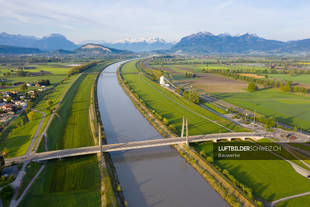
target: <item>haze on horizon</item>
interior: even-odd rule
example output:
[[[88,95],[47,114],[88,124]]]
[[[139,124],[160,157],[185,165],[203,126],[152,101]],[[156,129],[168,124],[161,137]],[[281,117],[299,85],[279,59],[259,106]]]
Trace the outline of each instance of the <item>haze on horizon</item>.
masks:
[[[0,16],[0,32],[36,36],[40,37],[55,33],[59,33],[76,42],[88,40],[100,40],[111,42],[126,39],[137,39],[147,37],[159,37],[169,41],[177,41],[184,36],[203,31],[207,31],[215,34],[228,33],[234,35],[242,33],[253,33],[268,39],[274,39],[283,41],[310,38],[310,30],[307,26],[310,22],[310,2],[305,0],[276,0],[272,1],[264,0],[257,1],[235,0],[218,1],[214,0],[172,0],[168,1],[160,0],[121,0],[109,1],[91,0],[87,1],[79,0],[69,0],[65,1],[55,0],[46,1],[34,0],[0,0],[1,9]]]

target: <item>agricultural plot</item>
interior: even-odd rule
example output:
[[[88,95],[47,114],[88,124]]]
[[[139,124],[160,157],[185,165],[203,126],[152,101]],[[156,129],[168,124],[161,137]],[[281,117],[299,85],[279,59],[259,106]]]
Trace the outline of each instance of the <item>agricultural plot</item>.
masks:
[[[310,129],[310,109],[309,111],[310,98],[305,96],[282,92],[277,89],[268,89],[264,90],[249,93],[251,92],[241,93],[214,93],[213,95],[217,98],[253,111],[256,110],[258,113],[266,115],[275,117],[279,121],[305,129]]]
[[[59,161],[50,161],[47,165],[23,200],[20,206],[37,206],[38,202],[42,206],[58,207],[61,206],[83,207],[88,206],[93,207],[97,207],[101,205],[100,190],[100,174],[96,156],[85,156],[81,157],[72,158]]]
[[[88,91],[84,91],[84,83],[88,82],[84,80],[87,75],[81,75],[75,82],[71,87],[62,102],[58,112],[51,124],[47,132],[48,141],[48,145],[49,149],[63,149],[68,147],[70,148],[78,146],[83,146],[83,140],[87,140],[85,141],[89,144],[92,140],[89,133],[85,138],[79,136],[80,131],[83,135],[90,130],[89,124],[88,113],[88,109],[89,105],[88,103],[90,95],[88,87]],[[83,126],[79,128],[75,127],[75,124],[79,125],[79,122],[83,122]],[[73,143],[73,134],[78,134]],[[73,127],[73,131],[71,131],[70,127]],[[75,120],[80,116],[81,119]],[[71,140],[70,144],[68,143],[69,139]],[[88,101],[83,99],[83,98],[88,99]],[[68,145],[73,144],[72,147]],[[87,110],[87,116],[85,114]],[[70,138],[67,139],[68,135]]]
[[[44,170],[32,187],[30,191],[26,196],[22,203],[23,206],[32,206],[40,201],[40,205],[57,206],[101,206],[101,187],[100,174],[96,156],[84,156],[57,161],[49,162]],[[92,68],[79,77],[71,87],[63,100],[55,118],[51,124],[47,132],[49,149],[59,149],[70,148],[93,145],[93,138],[91,132],[89,118],[90,93],[96,74],[90,73],[99,71],[106,64],[100,64]]]
[[[278,160],[270,153],[266,152],[270,156],[270,160],[220,160],[215,162],[222,169],[227,169],[237,180],[253,190],[253,194],[265,200],[271,201],[279,199],[283,197],[289,196],[305,192],[310,191],[310,181],[306,178],[295,172],[295,171],[286,161],[282,160]],[[205,157],[212,156],[212,143],[206,142],[207,143],[195,144],[195,148]]]
[[[191,85],[206,92],[213,93],[225,92],[230,93],[239,93],[246,92],[246,91],[248,84],[247,82],[232,79],[222,76],[214,74],[208,73],[204,74],[199,75],[199,79],[193,80],[191,81]]]
[[[241,131],[244,130],[234,124],[223,118],[216,115],[197,105],[190,102],[182,97],[176,95],[163,88],[157,84],[146,78],[141,74],[123,74],[124,78],[135,93],[137,93],[143,102],[163,117],[167,119],[170,124],[174,125],[178,134],[180,134],[182,122],[183,115],[189,119],[189,134],[193,135],[198,134],[202,134],[220,132],[227,132],[228,130],[212,122],[201,117],[201,115],[215,121],[219,124],[236,131]],[[122,70],[124,72],[136,70],[135,67],[135,62],[132,62],[125,64]],[[196,115],[199,113],[200,115]]]
[[[310,86],[310,74],[297,74],[293,75],[287,74],[267,74],[269,78],[271,78],[283,80],[292,81],[298,83],[304,84]]]

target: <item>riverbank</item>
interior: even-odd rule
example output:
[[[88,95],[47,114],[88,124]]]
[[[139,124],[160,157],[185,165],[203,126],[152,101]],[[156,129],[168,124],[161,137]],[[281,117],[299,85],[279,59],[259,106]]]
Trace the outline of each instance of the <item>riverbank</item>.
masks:
[[[102,184],[101,194],[102,206],[127,206],[125,198],[120,187],[120,183],[118,179],[117,173],[115,168],[111,157],[109,153],[100,153],[99,160],[99,164],[102,180],[101,178]],[[98,137],[99,143],[102,141],[102,144],[108,144],[104,132],[104,128],[103,123],[101,119],[99,108],[97,91],[98,81],[102,71],[106,68],[114,63],[114,62],[105,67],[97,74],[95,82],[92,90],[93,98],[90,100],[93,100],[90,113],[90,119],[93,124],[94,136]],[[100,131],[102,133],[99,135]],[[99,139],[101,137],[100,141]]]
[[[212,166],[204,161],[201,157],[196,155],[195,152],[185,145],[174,146],[174,148],[199,172],[209,183],[230,205],[235,206],[239,205],[240,202],[245,206],[255,206],[255,203],[248,198],[241,192],[232,185],[219,171],[215,171]],[[122,87],[132,102],[141,113],[149,122],[162,136],[167,137],[175,137],[176,135],[168,129],[166,125],[162,123],[159,119],[157,119],[153,113],[133,94],[126,85],[122,76],[121,72],[123,65],[122,65],[117,72],[117,76],[119,83]]]

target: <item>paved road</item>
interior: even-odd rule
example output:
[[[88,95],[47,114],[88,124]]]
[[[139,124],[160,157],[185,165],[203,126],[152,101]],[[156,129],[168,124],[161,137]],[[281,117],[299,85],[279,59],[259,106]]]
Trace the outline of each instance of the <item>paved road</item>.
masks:
[[[33,109],[32,110],[34,111],[42,114],[43,116],[40,122],[34,135],[30,145],[28,148],[27,152],[26,153],[27,156],[31,154],[30,153],[34,150],[32,150],[34,145],[36,141],[40,131],[45,119],[46,115],[44,112]]]
[[[279,203],[290,199],[299,197],[307,195],[310,195],[310,191],[308,192],[303,193],[290,196],[279,199],[272,202],[271,205],[272,207]]]
[[[43,170],[45,167],[45,165],[42,165],[38,172],[36,174],[32,179],[23,192],[17,200],[16,201],[16,196],[11,200],[10,207],[17,207],[23,199],[26,194],[32,185],[33,183],[37,178]]]
[[[39,153],[35,153],[14,158],[6,159],[6,165],[13,163],[21,163],[29,161],[41,161],[55,159],[92,154],[99,153],[101,148],[98,146],[91,146],[89,147],[85,147],[69,149],[52,151],[43,152]],[[102,145],[102,151],[105,152],[122,151],[136,149],[155,147],[171,145],[176,144],[182,144],[186,143],[186,138],[176,137],[171,138],[167,138],[151,140],[131,142],[129,143],[122,143],[114,144]],[[235,133],[224,133],[201,135],[187,137],[189,142],[215,141],[223,139],[230,139],[239,138],[244,139],[248,138],[255,139],[260,139],[271,135],[264,133],[242,132]]]

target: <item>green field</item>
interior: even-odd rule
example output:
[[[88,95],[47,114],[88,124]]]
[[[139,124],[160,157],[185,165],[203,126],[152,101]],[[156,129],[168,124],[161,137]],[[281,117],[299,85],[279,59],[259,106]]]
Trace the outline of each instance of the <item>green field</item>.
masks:
[[[238,181],[244,184],[252,189],[254,195],[269,201],[276,200],[280,198],[305,192],[310,191],[310,181],[306,178],[295,172],[295,171],[287,162],[283,160],[279,160],[270,153],[266,152],[266,156],[270,157],[270,160],[222,160],[216,161],[216,164],[223,169],[227,169]],[[205,157],[212,156],[212,143],[208,142],[195,145],[197,150]]]
[[[40,201],[40,205],[55,206],[100,206],[101,202],[101,194],[100,185],[101,187],[100,174],[96,156],[84,156],[67,159],[60,161],[55,161],[49,162],[43,172],[35,182],[30,191],[26,196],[22,204],[24,206],[32,206]],[[49,149],[55,149],[72,148],[93,145],[94,141],[91,132],[89,119],[90,93],[96,75],[92,73],[86,73],[81,75],[71,87],[62,102],[56,116],[50,126],[47,132],[48,138],[48,145]],[[88,72],[95,72],[100,70],[107,63],[91,68]]]
[[[310,110],[309,106],[310,102],[310,98],[305,96],[282,92],[277,89],[268,89],[249,93],[251,92],[241,93],[222,93],[212,94],[218,99],[223,100],[233,104],[254,111],[255,109],[258,113],[266,115],[275,117],[279,121],[305,129],[310,130]]]
[[[52,161],[48,164],[35,182],[23,200],[20,206],[30,207],[39,205],[42,206],[57,207],[62,206],[75,207],[79,206],[83,207],[87,206],[96,207],[100,206],[100,175],[96,156],[84,156],[58,161]]]
[[[93,72],[97,72],[110,62],[105,62],[89,69],[85,74],[81,75],[78,79],[72,86],[68,92],[67,96],[63,100],[60,107],[58,112],[57,112],[59,116],[56,116],[52,122],[47,132],[49,149],[59,149],[72,148],[84,146],[89,146],[94,144],[89,123],[90,92],[93,84],[95,80],[96,76]]]
[[[293,75],[287,74],[267,74],[268,76],[268,78],[273,78],[283,80],[291,81],[303,84],[308,84],[309,86],[310,82],[310,74],[297,74]]]
[[[305,195],[307,196],[303,196],[301,197],[295,198],[285,201],[281,202],[276,205],[276,207],[293,207],[304,206],[310,203],[310,195]]]
[[[182,122],[182,116],[188,117],[189,123],[189,134],[191,135],[211,133],[220,132],[227,132],[228,130],[205,119],[194,113],[198,113],[210,119],[215,120],[219,123],[227,127],[236,131],[241,131],[244,130],[229,121],[210,112],[197,105],[190,102],[182,97],[176,95],[163,88],[157,84],[146,78],[141,74],[124,74],[123,76],[125,80],[128,84],[140,97],[147,105],[169,121],[169,124],[173,124],[176,128],[178,134],[180,134]],[[137,69],[135,69],[135,61],[125,64],[122,70],[124,72],[137,72]]]

